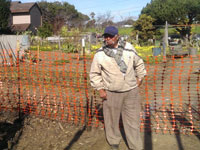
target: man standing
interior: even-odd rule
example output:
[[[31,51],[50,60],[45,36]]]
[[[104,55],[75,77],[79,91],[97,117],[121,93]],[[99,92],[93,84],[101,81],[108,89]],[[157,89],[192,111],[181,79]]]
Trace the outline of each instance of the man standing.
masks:
[[[140,86],[144,77],[146,74],[146,72],[143,60],[138,56],[134,48],[130,43],[126,42],[120,40],[118,33],[118,29],[113,26],[109,26],[105,28],[103,35],[105,46],[101,47],[97,52],[94,57],[91,67],[90,74],[90,78],[91,84],[95,89],[99,91],[99,95],[103,100],[103,111],[105,127],[106,138],[112,150],[118,150],[119,145],[121,137],[119,126],[120,115],[122,115],[122,119],[127,141],[128,142],[129,150],[142,150],[143,148],[141,139],[140,134],[140,112],[141,108],[140,103],[140,98],[138,86]]]

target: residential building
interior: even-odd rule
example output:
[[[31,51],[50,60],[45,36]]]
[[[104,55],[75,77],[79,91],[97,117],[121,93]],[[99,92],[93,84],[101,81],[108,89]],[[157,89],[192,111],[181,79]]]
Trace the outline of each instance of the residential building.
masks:
[[[10,21],[11,29],[16,32],[33,31],[31,32],[36,33],[39,26],[40,27],[42,24],[42,13],[37,3],[22,3],[19,1],[13,1],[12,3],[11,1],[11,6],[10,8],[11,12],[11,16]]]

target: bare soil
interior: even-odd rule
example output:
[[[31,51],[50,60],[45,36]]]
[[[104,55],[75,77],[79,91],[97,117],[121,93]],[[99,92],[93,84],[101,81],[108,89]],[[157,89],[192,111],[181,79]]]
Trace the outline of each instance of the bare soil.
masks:
[[[1,113],[0,118],[0,149],[4,150],[8,149],[13,150],[72,150],[109,150],[109,146],[106,141],[103,128],[91,128],[76,126],[62,122],[31,116],[22,115],[20,120],[17,114],[13,113]],[[142,137],[144,144],[145,150],[199,150],[200,144],[200,135],[166,134],[151,132],[142,133]],[[127,147],[123,138],[120,145],[120,150],[126,150]]]

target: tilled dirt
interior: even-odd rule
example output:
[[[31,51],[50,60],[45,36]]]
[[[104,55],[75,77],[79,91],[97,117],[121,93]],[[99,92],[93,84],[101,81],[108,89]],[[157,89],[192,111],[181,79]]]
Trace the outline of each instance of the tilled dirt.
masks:
[[[18,114],[14,113],[7,113],[5,112],[0,115],[1,118],[0,123],[0,149],[5,150],[60,150],[109,150],[109,146],[106,141],[103,128],[90,128],[86,127],[76,126],[63,122],[52,120],[31,116],[21,114],[21,119],[18,119]],[[152,132],[142,132],[142,137],[144,144],[145,150],[199,150],[200,144],[200,135],[165,134],[158,133]],[[120,150],[126,150],[127,147],[123,138],[120,146]]]

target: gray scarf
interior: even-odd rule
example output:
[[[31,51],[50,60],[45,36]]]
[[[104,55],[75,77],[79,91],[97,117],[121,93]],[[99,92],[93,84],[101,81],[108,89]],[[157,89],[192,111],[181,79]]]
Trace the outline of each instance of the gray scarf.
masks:
[[[122,73],[126,73],[127,69],[127,66],[123,60],[122,61],[123,50],[125,46],[125,42],[124,42],[120,40],[119,39],[118,44],[117,52],[116,55],[113,51],[113,49],[106,46],[103,47],[103,50],[107,56],[114,58],[116,62],[120,68],[120,70]]]

